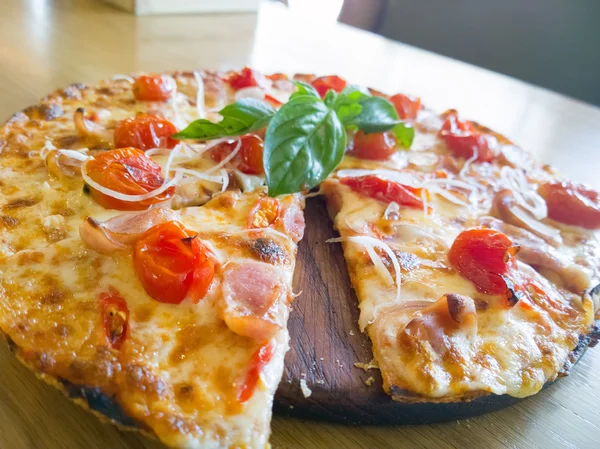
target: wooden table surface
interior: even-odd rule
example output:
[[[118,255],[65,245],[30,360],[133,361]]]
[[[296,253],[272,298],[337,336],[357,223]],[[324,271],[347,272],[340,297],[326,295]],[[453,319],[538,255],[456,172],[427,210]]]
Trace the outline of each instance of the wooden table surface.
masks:
[[[497,74],[343,26],[318,22],[318,18],[294,18],[279,4],[263,4],[258,14],[155,17],[136,18],[92,0],[1,0],[0,11],[0,121],[54,89],[75,81],[92,82],[119,73],[203,67],[225,69],[249,64],[265,71],[337,73],[353,82],[370,85],[384,91],[419,94],[427,105],[441,111],[451,107],[505,134],[573,179],[600,187],[600,109]],[[571,376],[549,389],[509,409],[473,419],[438,425],[406,427],[351,427],[275,417],[273,424],[273,449],[296,448],[496,448],[600,448],[600,349],[588,351]],[[96,421],[18,364],[3,345],[0,354],[0,449],[101,449],[162,448],[160,444]]]

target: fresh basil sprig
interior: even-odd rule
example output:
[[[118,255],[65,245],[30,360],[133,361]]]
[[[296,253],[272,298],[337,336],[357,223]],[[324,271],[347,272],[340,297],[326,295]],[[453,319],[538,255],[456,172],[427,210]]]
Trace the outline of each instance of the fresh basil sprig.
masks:
[[[309,95],[302,95],[290,100],[281,107],[268,126],[264,143],[263,162],[270,196],[296,192],[313,187],[323,181],[340,162],[343,157],[346,145],[346,133],[334,110],[319,98]]]
[[[347,136],[346,130],[360,130],[368,134],[392,130],[401,146],[409,148],[414,137],[414,129],[400,121],[393,105],[383,97],[372,96],[357,86],[349,86],[338,94],[330,89],[322,100],[312,85],[296,81],[297,91],[291,95],[289,101],[276,111],[267,103],[254,99],[244,99],[230,105],[219,111],[223,118],[218,124],[203,119],[194,121],[186,128],[173,136],[177,139],[190,139],[209,140],[221,137],[242,135],[259,129],[268,125],[264,142],[263,163],[270,196],[293,193],[314,187],[325,179],[341,161],[345,152]]]
[[[210,140],[228,136],[236,136],[248,133],[262,128],[268,125],[269,122],[277,111],[267,103],[263,101],[251,98],[245,98],[227,106],[218,112],[223,118],[218,124],[205,119],[196,120],[181,131],[172,136],[174,139],[187,139]]]

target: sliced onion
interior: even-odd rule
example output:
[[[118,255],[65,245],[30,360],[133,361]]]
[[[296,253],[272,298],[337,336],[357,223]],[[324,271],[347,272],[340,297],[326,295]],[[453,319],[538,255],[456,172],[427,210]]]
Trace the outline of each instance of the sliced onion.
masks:
[[[238,137],[236,137],[237,140],[237,144],[233,151],[219,163],[216,165],[205,171],[205,173],[209,174],[221,169],[223,167],[237,155],[241,148],[241,139]],[[226,140],[230,140],[228,139],[224,139],[220,141]],[[217,145],[216,144],[216,142],[215,144],[210,147]]]
[[[45,160],[50,152],[57,149],[57,147],[53,145],[51,141],[50,140],[46,140],[44,146],[40,149],[39,153],[40,159]]]
[[[400,302],[401,286],[401,268],[397,257],[391,248],[385,243],[375,238],[367,236],[346,236],[348,237],[333,238],[326,241],[327,243],[346,242],[346,241],[363,245],[365,248],[372,247],[370,248],[376,247],[381,248],[391,259],[396,275],[396,284],[397,288],[395,301]],[[389,277],[390,276],[389,272],[386,268],[385,271]],[[376,267],[377,269],[377,263],[373,261]],[[367,252],[370,254],[367,248]]]
[[[224,169],[221,169],[220,171],[222,178],[222,183],[221,192],[225,192],[229,184],[229,176],[228,172]]]
[[[64,155],[71,158],[81,161],[84,161],[86,160],[90,157],[78,151],[74,150],[61,149],[57,151],[59,155]]]
[[[205,99],[204,82],[202,76],[196,71],[193,72],[197,85],[196,103],[198,115],[199,118],[205,118]]]
[[[520,207],[520,204],[509,208],[509,211],[516,217],[524,223],[533,231],[540,234],[545,235],[553,239],[560,238],[560,230],[549,226],[537,220]]]
[[[134,78],[131,77],[131,76],[123,74],[117,74],[112,77],[112,80],[124,80],[130,82],[132,85],[135,81]]]
[[[540,220],[547,217],[548,212],[546,202],[534,189],[527,180],[523,171],[518,169],[513,169],[507,166],[501,168],[500,176],[502,185],[512,191],[515,200],[519,206],[528,211],[537,219]]]
[[[478,150],[474,146],[473,151],[473,156],[466,160],[465,163],[459,173],[458,176],[462,178],[465,175],[471,164],[473,162],[478,159]]]
[[[92,137],[100,139],[100,140],[109,141],[108,132],[105,128],[85,118],[85,112],[84,108],[78,108],[74,113],[73,120],[74,118],[74,125],[77,131],[81,136],[88,137]]]
[[[399,211],[400,213],[400,208],[399,204],[393,201],[389,203],[384,212],[383,217],[387,220],[397,220],[400,216]]]
[[[177,167],[172,169],[174,172],[186,175],[195,177],[204,180],[212,182],[221,183],[223,182],[223,176],[216,176],[208,175],[203,172],[198,171],[190,169],[182,168]]]

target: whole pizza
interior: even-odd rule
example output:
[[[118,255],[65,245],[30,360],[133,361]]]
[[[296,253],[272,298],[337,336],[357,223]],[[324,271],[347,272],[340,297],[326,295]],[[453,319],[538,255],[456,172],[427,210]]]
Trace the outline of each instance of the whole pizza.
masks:
[[[402,94],[390,95],[331,76],[264,74],[246,67],[238,72],[193,71],[158,74],[117,75],[92,87],[73,83],[10,118],[0,129],[0,327],[15,355],[39,376],[100,417],[157,438],[173,448],[268,448],[273,397],[282,375],[289,337],[286,324],[293,300],[303,300],[291,287],[296,255],[305,227],[303,207],[313,196],[324,195],[338,235],[330,244],[342,243],[350,278],[359,300],[359,328],[369,335],[385,391],[395,400],[405,402],[459,402],[485,395],[529,396],[568,371],[582,351],[598,339],[600,259],[600,194],[591,188],[568,181],[503,136],[450,110],[440,115],[425,108],[419,99]]]

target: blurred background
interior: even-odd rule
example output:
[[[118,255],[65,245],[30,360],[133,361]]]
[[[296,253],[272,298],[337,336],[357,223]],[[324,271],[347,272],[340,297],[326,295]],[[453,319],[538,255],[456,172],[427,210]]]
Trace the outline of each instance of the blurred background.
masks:
[[[295,13],[303,15],[306,23],[337,21],[373,32],[394,40],[409,44],[517,78],[600,106],[600,0],[322,0],[280,0]],[[140,14],[161,14],[193,12],[256,11],[259,0],[106,0]]]

